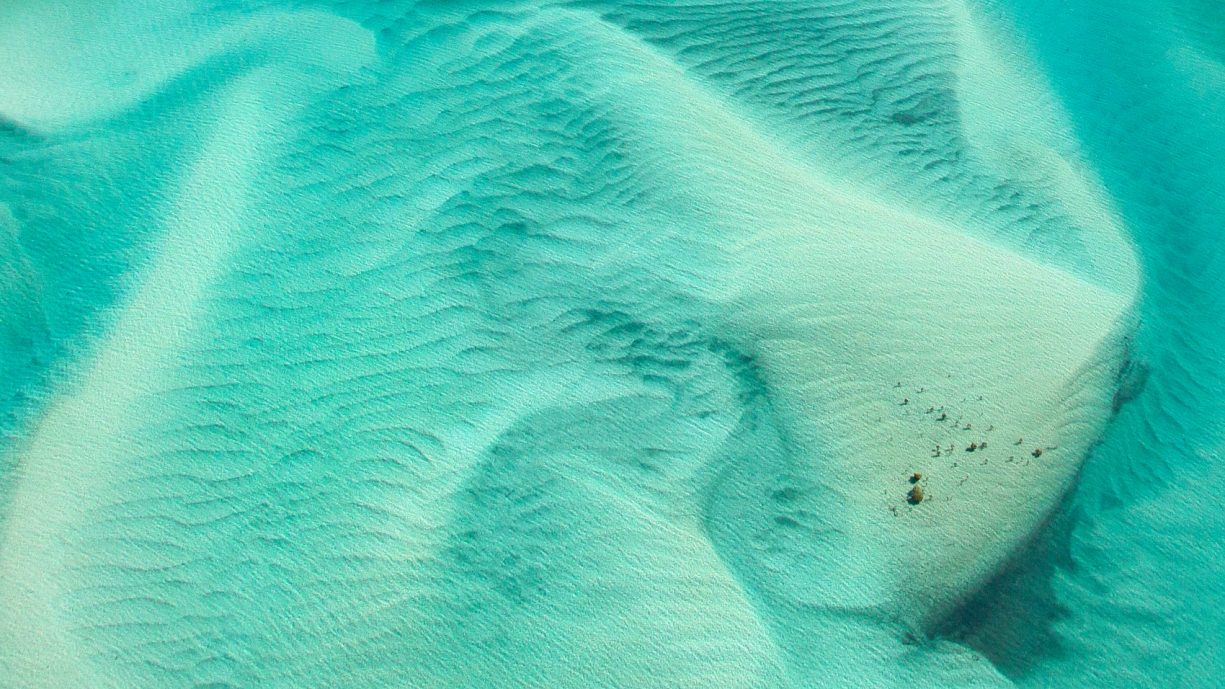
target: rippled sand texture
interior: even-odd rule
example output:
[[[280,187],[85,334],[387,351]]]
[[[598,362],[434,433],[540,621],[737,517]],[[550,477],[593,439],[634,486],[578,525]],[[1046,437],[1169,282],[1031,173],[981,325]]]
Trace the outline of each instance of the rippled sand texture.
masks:
[[[5,258],[0,516],[0,687],[642,687],[1007,686],[1028,676],[997,642],[1009,619],[965,628],[962,604],[980,591],[1010,602],[1044,573],[997,574],[1043,530],[1138,376],[1134,332],[1141,278],[1124,213],[1080,143],[1058,70],[1018,31],[1028,16],[975,2],[602,3],[392,2],[286,8],[131,2],[87,17],[50,5],[0,8],[0,60],[23,67],[0,77],[0,253]],[[927,499],[906,504],[914,470]]]
[[[1086,153],[1096,160],[1141,253],[1145,276],[1132,367],[1119,400],[1122,409],[1093,455],[1046,551],[991,592],[1009,599],[1010,620],[979,640],[1020,684],[1036,687],[1106,686],[1215,687],[1225,671],[1225,586],[1220,577],[1225,519],[1218,502],[1225,456],[1225,253],[1220,230],[1225,224],[1225,180],[1220,163],[1225,147],[1225,5],[1195,0],[1161,3],[1081,3],[1070,13],[1064,3],[1027,0],[1011,4],[1019,27],[1029,36],[1084,137]]]

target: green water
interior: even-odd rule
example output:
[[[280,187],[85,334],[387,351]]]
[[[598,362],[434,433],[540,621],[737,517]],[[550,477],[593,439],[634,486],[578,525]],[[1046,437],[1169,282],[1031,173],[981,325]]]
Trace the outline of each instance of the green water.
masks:
[[[944,2],[519,3],[511,2],[135,3],[101,10],[54,2],[0,10],[6,56],[33,56],[0,85],[0,534],[0,687],[284,687],[1213,687],[1225,665],[1218,488],[1225,437],[1225,256],[1218,233],[1225,216],[1225,17],[1211,4]],[[810,200],[776,160],[1107,290],[1128,291],[1133,250],[1142,276],[1127,365],[1110,386],[1117,413],[1086,454],[1077,482],[1052,516],[966,605],[921,626],[899,614],[860,565],[886,548],[851,525],[859,500],[829,473],[833,461],[793,432],[806,389],[839,382],[781,378],[756,347],[773,323],[814,319],[813,338],[835,329],[814,305],[770,301],[770,275],[810,278],[751,225],[791,221]],[[868,423],[852,413],[820,428]],[[1114,212],[1128,242],[1108,236]]]

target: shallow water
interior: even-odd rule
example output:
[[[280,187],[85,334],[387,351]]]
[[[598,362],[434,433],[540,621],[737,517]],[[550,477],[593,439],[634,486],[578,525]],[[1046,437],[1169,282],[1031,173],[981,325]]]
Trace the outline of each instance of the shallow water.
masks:
[[[896,1],[207,3],[131,3],[87,17],[50,2],[0,8],[0,59],[23,67],[0,79],[0,430],[0,687],[1009,687],[1213,687],[1225,666],[1221,517],[1214,504],[1225,448],[1225,171],[1225,16],[1209,2]],[[908,505],[906,475],[921,467],[929,498]],[[978,439],[990,449],[928,452]]]
[[[1120,413],[1092,454],[1055,536],[1019,579],[1019,606],[1001,606],[1034,627],[1020,637],[1004,633],[1000,660],[1033,686],[1215,686],[1225,660],[1225,618],[1221,614],[1220,535],[1225,523],[1214,505],[1225,444],[1225,368],[1225,255],[1218,232],[1225,218],[1225,177],[1216,162],[1222,152],[1225,100],[1225,15],[1212,2],[1119,3],[1109,7],[1016,1],[1007,8],[1038,52],[1129,227],[1143,264],[1144,286],[1135,341],[1136,370],[1120,401]]]

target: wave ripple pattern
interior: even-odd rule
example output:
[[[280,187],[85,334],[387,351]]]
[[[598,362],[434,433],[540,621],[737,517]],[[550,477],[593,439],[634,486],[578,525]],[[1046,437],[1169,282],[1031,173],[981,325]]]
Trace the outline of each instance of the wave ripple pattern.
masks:
[[[88,8],[56,0],[0,7],[0,129],[0,689],[581,688],[1059,687],[1212,686],[1225,660],[1196,637],[1195,624],[1224,630],[1213,557],[1189,546],[1225,526],[1191,491],[1219,474],[1225,407],[1222,253],[1211,232],[1225,216],[1207,192],[1221,121],[1183,122],[1191,110],[1225,113],[1225,41],[1201,6],[1128,8],[1170,28],[1168,36],[1128,25],[1170,92],[1139,109],[1125,95],[1148,83],[1109,37],[1077,48],[1117,88],[1085,88],[1092,75],[1062,48],[1090,21],[1040,0],[828,0],[227,2],[137,0]],[[1200,585],[1136,583],[1174,565]],[[1111,644],[1127,628],[1148,640]],[[1181,128],[1154,144],[1162,120]]]

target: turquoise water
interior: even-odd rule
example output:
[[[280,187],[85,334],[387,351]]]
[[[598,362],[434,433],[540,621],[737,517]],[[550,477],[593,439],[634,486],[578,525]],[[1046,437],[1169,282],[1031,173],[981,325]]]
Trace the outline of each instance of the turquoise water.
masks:
[[[46,2],[0,9],[1,56],[23,67],[0,81],[0,582],[0,688],[67,687],[1216,687],[1225,668],[1220,488],[1225,447],[1225,122],[1225,15],[1209,1],[1095,3],[1020,1],[557,2],[207,3],[180,1],[83,10]],[[1124,303],[1100,351],[1069,364],[1077,381],[1049,424],[1065,433],[1067,482],[1035,480],[1023,518],[982,498],[971,521],[1001,535],[971,566],[958,559],[969,531],[917,521],[913,560],[871,525],[936,509],[952,490],[933,484],[928,502],[886,511],[839,457],[887,424],[856,385],[874,366],[883,382],[907,374],[894,355],[926,344],[891,338],[994,293],[957,279],[961,259],[912,270],[915,237],[961,247],[1022,304]],[[1024,324],[980,322],[946,358],[992,382],[1029,343]],[[977,424],[1005,425],[1011,398],[994,413],[965,389],[938,402]],[[878,283],[897,290],[898,309],[853,298]],[[1068,292],[1031,294],[1032,275],[1056,275]],[[930,602],[905,583],[908,576],[939,582]],[[1029,369],[1036,389],[1064,363],[1053,351],[1049,370]],[[901,412],[890,383],[874,383],[894,414]],[[812,226],[835,238],[823,244],[790,228]],[[862,254],[871,271],[838,271]]]
[[[1225,177],[1217,164],[1223,145],[1225,15],[1217,4],[1203,2],[1066,6],[1042,2],[1017,2],[1009,9],[1040,53],[1089,150],[1128,222],[1144,267],[1144,290],[1135,344],[1145,383],[1125,405],[1090,459],[1066,512],[1057,545],[1049,545],[1035,569],[1049,569],[1044,583],[1017,584],[1028,612],[1017,617],[1040,626],[1042,633],[1025,632],[1039,659],[998,651],[1035,686],[1047,686],[1060,676],[1060,686],[1216,686],[1224,658],[1219,639],[1225,638],[1220,577],[1222,517],[1212,506],[1225,444],[1222,359],[1225,348],[1225,255],[1218,232],[1225,217]]]

